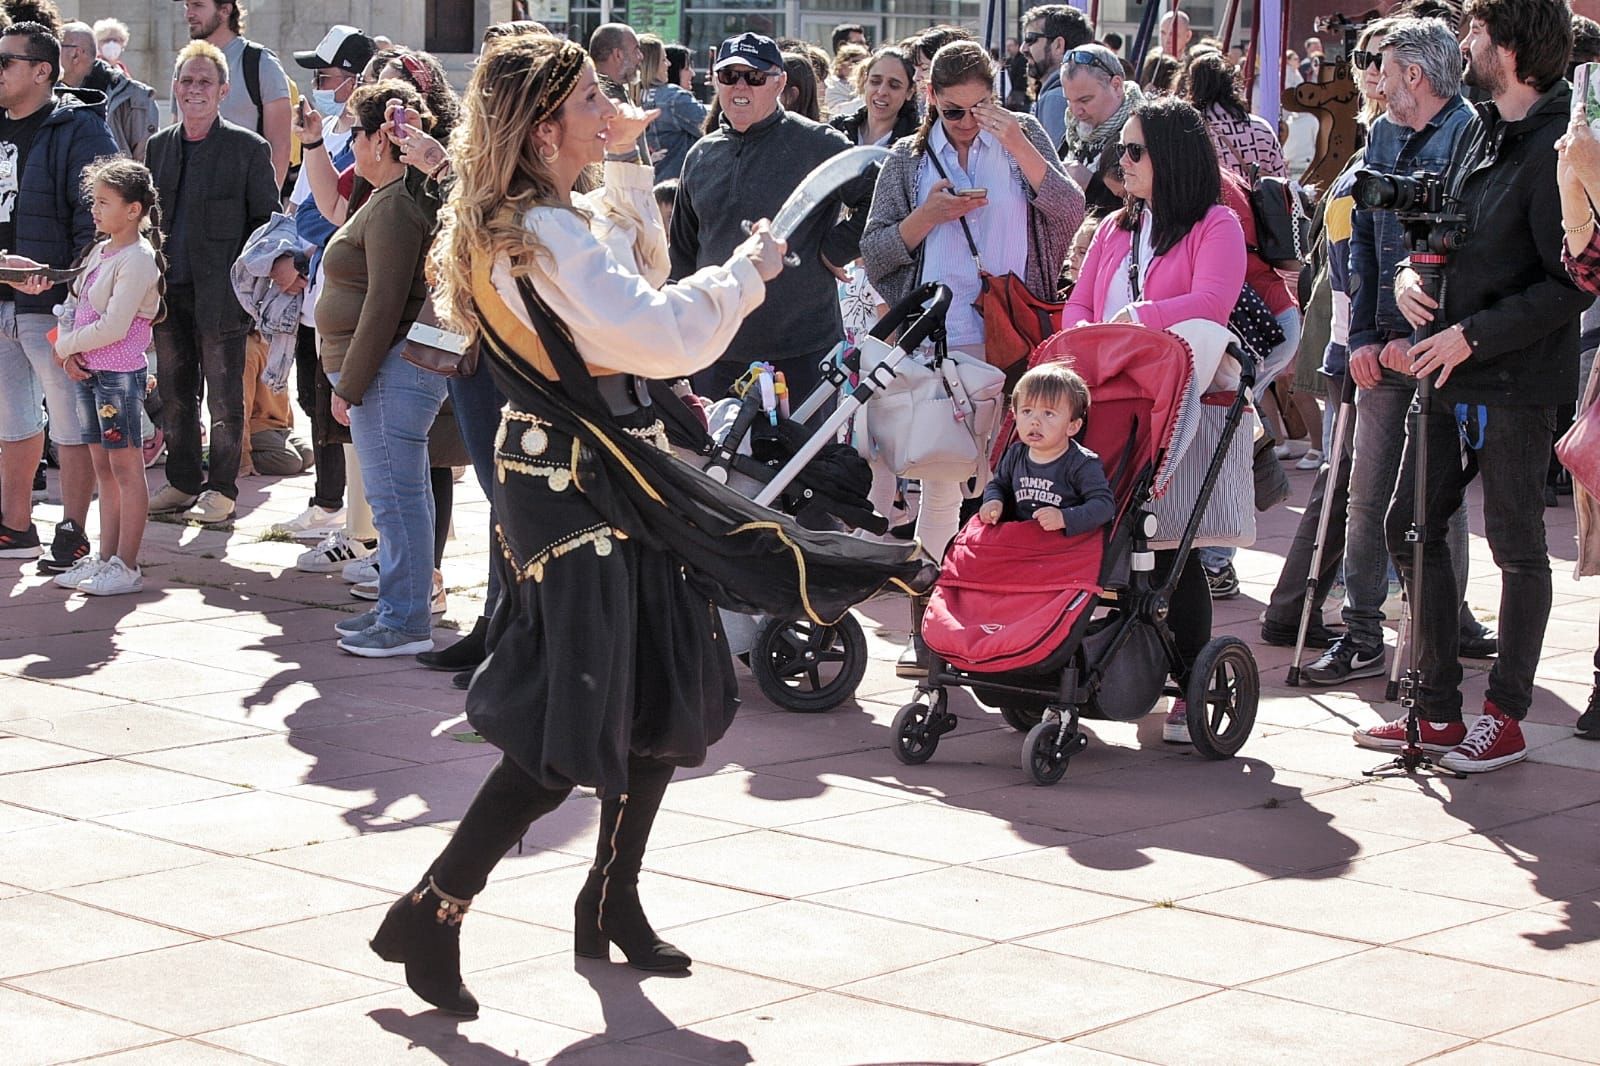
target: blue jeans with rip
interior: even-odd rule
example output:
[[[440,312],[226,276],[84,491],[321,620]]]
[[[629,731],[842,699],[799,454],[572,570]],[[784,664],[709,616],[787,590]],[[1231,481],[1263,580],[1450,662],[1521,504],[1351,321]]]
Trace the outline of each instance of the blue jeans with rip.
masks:
[[[379,537],[379,596],[376,609],[377,624],[418,640],[430,634],[435,510],[429,487],[428,430],[443,404],[447,389],[444,377],[418,368],[399,355],[398,346],[390,351],[358,404],[349,408],[350,427],[360,464],[365,492]]]

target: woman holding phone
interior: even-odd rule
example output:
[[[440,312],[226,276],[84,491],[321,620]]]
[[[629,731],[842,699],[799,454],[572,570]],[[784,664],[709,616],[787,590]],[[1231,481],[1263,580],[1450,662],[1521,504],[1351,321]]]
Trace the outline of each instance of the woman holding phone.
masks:
[[[930,67],[926,114],[918,133],[895,144],[882,167],[860,247],[869,279],[889,305],[897,304],[921,282],[940,281],[951,287],[954,296],[945,324],[950,349],[982,360],[985,346],[984,324],[974,305],[981,291],[979,269],[996,276],[1014,273],[1037,299],[1054,301],[1062,266],[1085,211],[1084,193],[1066,174],[1042,126],[1031,116],[1008,111],[994,97],[994,64],[980,44],[965,40],[948,43],[935,54]],[[963,484],[923,482],[916,533],[924,548],[939,559],[958,529]],[[927,665],[920,639],[921,602],[913,602],[913,641],[900,661],[900,676],[923,677]],[[874,484],[892,489],[894,471],[881,471]]]

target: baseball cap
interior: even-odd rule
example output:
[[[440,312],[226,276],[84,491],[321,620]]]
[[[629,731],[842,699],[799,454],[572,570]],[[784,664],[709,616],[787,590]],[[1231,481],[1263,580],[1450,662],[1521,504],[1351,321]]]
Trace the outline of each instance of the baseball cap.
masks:
[[[356,28],[348,25],[334,25],[313,51],[295,51],[294,57],[297,64],[308,69],[334,68],[350,73],[359,75],[377,51],[375,40]]]
[[[777,45],[771,38],[751,32],[746,32],[727,39],[720,45],[712,70],[716,71],[735,64],[746,65],[756,69],[781,72],[785,69],[782,55]]]

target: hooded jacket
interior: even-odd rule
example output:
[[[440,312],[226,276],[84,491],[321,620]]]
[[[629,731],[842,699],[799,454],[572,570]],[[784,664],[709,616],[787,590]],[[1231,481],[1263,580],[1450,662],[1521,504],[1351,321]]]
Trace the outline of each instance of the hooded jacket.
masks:
[[[672,219],[670,249],[673,279],[683,279],[706,265],[722,265],[746,238],[740,222],[773,217],[793,190],[817,165],[852,146],[843,134],[780,108],[771,115],[739,133],[722,115],[717,129],[693,145],[685,161]],[[800,259],[800,265],[786,270],[767,286],[767,300],[747,317],[722,359],[742,363],[822,354],[843,336],[837,281],[821,260],[842,266],[857,258],[878,169],[872,166],[864,175],[848,183],[808,217],[790,238],[788,251]],[[840,222],[841,207],[851,213]]]
[[[128,76],[100,59],[96,59],[84,79],[83,87],[102,92],[105,96],[105,117],[120,150],[136,160],[144,161],[146,143],[159,124],[154,88]]]
[[[1571,403],[1578,394],[1577,367],[1579,317],[1592,301],[1568,276],[1561,259],[1562,230],[1553,145],[1568,126],[1572,87],[1558,80],[1519,121],[1503,121],[1494,103],[1480,103],[1459,141],[1448,180],[1468,223],[1466,243],[1452,255],[1447,269],[1443,323],[1460,324],[1473,354],[1455,369],[1439,395],[1443,402],[1516,406],[1541,406]]]
[[[69,267],[90,245],[96,232],[87,199],[81,195],[82,172],[99,157],[116,154],[117,146],[104,118],[104,94],[91,90],[57,86],[50,114],[39,129],[29,151],[17,190],[15,252],[55,268]],[[14,297],[17,314],[48,314],[69,295],[67,284],[60,284],[35,296],[16,290]]]

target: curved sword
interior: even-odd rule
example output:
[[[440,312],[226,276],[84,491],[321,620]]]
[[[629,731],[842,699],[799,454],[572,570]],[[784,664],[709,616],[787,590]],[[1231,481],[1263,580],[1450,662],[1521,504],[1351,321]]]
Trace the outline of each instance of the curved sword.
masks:
[[[776,239],[787,242],[809,216],[843,186],[863,174],[866,170],[889,156],[888,149],[875,146],[860,146],[851,148],[824,161],[811,171],[791,193],[772,220],[771,231]],[[784,259],[790,267],[799,265],[799,258],[790,252]],[[750,231],[752,223],[746,220],[742,225],[746,233]]]

